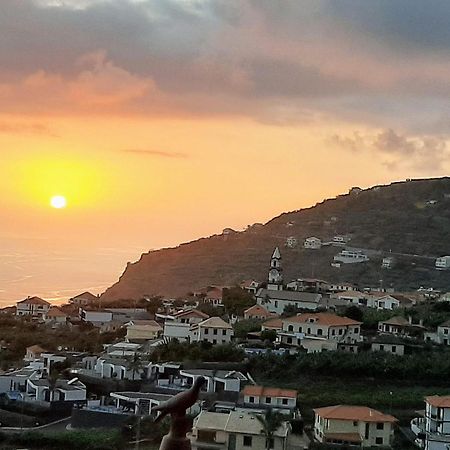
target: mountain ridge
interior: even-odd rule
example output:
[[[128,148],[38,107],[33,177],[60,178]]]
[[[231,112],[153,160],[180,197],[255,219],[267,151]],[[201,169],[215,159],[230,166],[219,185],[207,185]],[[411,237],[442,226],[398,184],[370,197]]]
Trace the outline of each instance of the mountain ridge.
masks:
[[[382,279],[384,286],[392,286],[398,289],[415,289],[425,284],[450,290],[450,272],[434,270],[434,257],[450,254],[450,177],[408,180],[385,185],[378,185],[364,190],[352,189],[349,193],[319,202],[313,206],[280,214],[264,224],[256,224],[239,233],[226,228],[222,234],[202,238],[172,247],[143,253],[138,261],[128,264],[118,281],[102,294],[102,298],[109,301],[140,298],[144,296],[162,295],[168,297],[179,297],[209,285],[235,285],[246,279],[266,280],[270,257],[275,246],[280,246],[282,253],[285,282],[303,276],[324,278],[330,281],[345,281],[363,285],[378,285]],[[318,250],[303,249],[303,241],[306,237],[315,236],[325,241],[332,239],[334,235],[351,235],[349,246],[373,250],[371,261],[367,263],[347,265],[339,269],[331,267],[330,262],[340,249],[331,245]],[[381,258],[391,252],[397,254],[398,263],[391,271],[381,270]],[[286,248],[286,239],[291,236],[296,238],[298,243],[295,248]]]

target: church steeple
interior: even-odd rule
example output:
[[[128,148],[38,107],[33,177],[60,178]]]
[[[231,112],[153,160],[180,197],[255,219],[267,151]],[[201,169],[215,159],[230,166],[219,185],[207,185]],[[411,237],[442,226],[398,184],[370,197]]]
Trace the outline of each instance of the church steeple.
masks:
[[[281,255],[280,251],[278,247],[276,247],[272,255],[268,277],[268,281],[267,290],[283,290],[283,279],[281,263]]]

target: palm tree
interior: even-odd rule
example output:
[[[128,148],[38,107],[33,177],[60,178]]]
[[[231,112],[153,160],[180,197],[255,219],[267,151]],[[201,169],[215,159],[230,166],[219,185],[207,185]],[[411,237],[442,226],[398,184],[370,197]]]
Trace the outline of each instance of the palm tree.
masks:
[[[141,358],[139,354],[135,353],[132,358],[131,357],[128,361],[128,369],[132,371],[132,379],[134,382],[136,373],[137,373],[142,369],[143,365]]]
[[[263,415],[255,414],[256,419],[260,422],[263,427],[263,431],[266,438],[266,444],[265,449],[269,450],[274,447],[272,445],[274,434],[282,424],[284,422],[283,417],[280,413],[274,412],[270,407]]]

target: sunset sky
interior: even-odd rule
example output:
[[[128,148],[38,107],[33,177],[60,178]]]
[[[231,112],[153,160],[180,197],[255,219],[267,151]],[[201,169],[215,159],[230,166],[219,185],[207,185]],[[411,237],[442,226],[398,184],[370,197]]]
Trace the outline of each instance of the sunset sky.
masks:
[[[90,288],[97,293],[116,280],[128,262],[137,259],[142,252],[221,232],[226,226],[241,229],[250,223],[266,221],[282,212],[308,206],[357,186],[363,187],[408,178],[446,175],[449,171],[450,101],[450,1],[446,0],[309,0],[222,0],[0,0],[0,303],[11,303],[31,294],[47,298],[66,297]],[[57,194],[66,197],[67,208],[51,208],[50,199]]]

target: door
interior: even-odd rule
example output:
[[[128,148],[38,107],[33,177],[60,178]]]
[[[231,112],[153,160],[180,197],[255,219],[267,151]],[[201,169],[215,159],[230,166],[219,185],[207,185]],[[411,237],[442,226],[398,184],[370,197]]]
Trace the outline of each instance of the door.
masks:
[[[236,435],[234,434],[229,434],[228,445],[228,450],[236,450]]]

